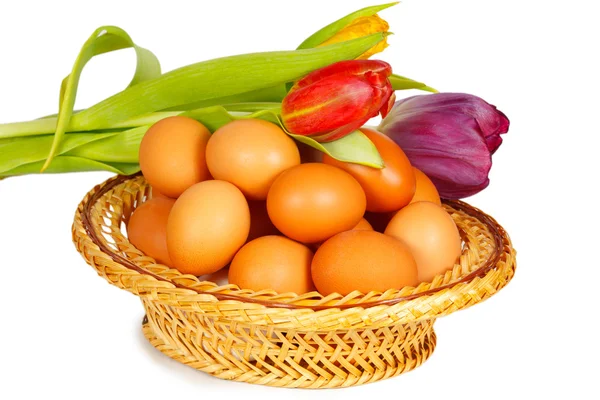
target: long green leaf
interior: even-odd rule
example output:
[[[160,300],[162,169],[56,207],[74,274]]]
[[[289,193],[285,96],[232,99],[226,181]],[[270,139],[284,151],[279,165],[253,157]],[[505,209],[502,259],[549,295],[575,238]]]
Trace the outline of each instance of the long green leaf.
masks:
[[[228,96],[214,98],[188,104],[184,104],[169,108],[163,111],[185,111],[208,107],[216,105],[220,105],[236,103],[265,102],[281,102],[287,93],[285,85],[282,84],[274,86]]]
[[[195,119],[200,122],[212,132],[216,131],[220,127],[237,119],[233,112],[229,112],[222,106],[212,106],[195,110],[190,110],[183,113],[180,115]],[[239,113],[237,116],[241,116],[248,115],[248,113]]]
[[[227,111],[234,112],[256,112],[260,111],[267,110],[278,113],[282,112],[281,111],[281,102],[251,102],[249,103],[243,103],[223,104],[223,106]]]
[[[104,26],[97,29],[84,44],[76,60],[71,72],[62,82],[59,103],[59,111],[54,139],[47,159],[42,167],[42,171],[46,169],[57,152],[64,134],[70,123],[81,73],[87,62],[97,55],[124,48],[133,47],[136,53],[136,71],[130,85],[134,85],[145,80],[160,76],[160,65],[154,54],[147,50],[135,45],[127,33],[118,27],[110,26]]]
[[[103,162],[118,163],[139,163],[139,149],[141,141],[149,126],[149,125],[126,130],[117,134],[114,134],[103,139],[94,141],[82,146],[79,146],[65,153],[65,155],[81,157]]]
[[[62,173],[75,172],[98,171],[109,171],[117,174],[130,175],[140,171],[139,164],[115,163],[105,163],[80,157],[66,156],[58,155],[53,162],[44,172],[47,173]],[[39,173],[44,161],[31,163],[21,165],[9,171],[0,172],[0,177],[22,175]]]
[[[158,78],[142,82],[123,91],[73,116],[70,128],[74,130],[100,129],[135,116],[178,106],[270,87],[297,79],[314,70],[342,60],[353,59],[385,38],[381,32],[361,38],[315,49],[247,54],[221,58],[198,63],[171,71]]]
[[[112,163],[139,163],[139,147],[144,134],[150,126],[146,125],[140,127],[119,131],[93,134],[87,133],[69,133],[65,135],[58,155],[81,157],[101,162]],[[18,138],[0,139],[0,175],[23,165],[44,161],[50,148],[53,139],[52,135],[39,135],[41,136]]]
[[[56,124],[57,118],[53,116],[49,116],[42,119],[0,125],[0,140],[8,138],[22,138],[32,136],[45,135],[54,133]],[[112,125],[103,129],[98,129],[90,130],[91,133],[96,133],[102,131],[117,130],[121,130],[125,128],[132,128],[151,124],[169,116],[179,115],[182,111],[165,111],[137,116],[132,118]],[[83,133],[86,131],[77,131]]]
[[[371,16],[385,9],[398,4],[398,2],[372,6],[361,9],[349,14],[342,18],[324,27],[309,37],[297,47],[299,49],[305,49],[314,48],[334,36],[335,34],[358,18]]]
[[[0,139],[16,137],[34,136],[42,134],[47,134],[55,132],[57,121],[57,117],[53,116],[43,118],[29,121],[0,124]]]
[[[0,173],[6,172],[18,167],[18,166],[46,160],[48,153],[53,141],[53,135],[45,135],[41,136],[36,136],[20,138],[0,139]],[[117,133],[89,134],[75,134],[66,134],[59,153],[64,153],[81,146],[115,135]]]

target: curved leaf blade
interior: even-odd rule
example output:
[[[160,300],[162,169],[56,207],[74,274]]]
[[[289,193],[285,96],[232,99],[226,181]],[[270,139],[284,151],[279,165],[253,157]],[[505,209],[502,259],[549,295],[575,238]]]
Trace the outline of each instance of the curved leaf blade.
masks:
[[[73,109],[80,77],[84,67],[94,56],[125,48],[132,47],[136,53],[136,70],[130,85],[134,86],[141,81],[158,77],[161,73],[158,60],[153,53],[134,44],[129,35],[123,29],[113,26],[104,26],[97,29],[84,44],[76,60],[71,73],[62,82],[59,100],[59,111],[54,138],[48,157],[41,169],[42,173],[50,164],[59,147],[73,115]]]

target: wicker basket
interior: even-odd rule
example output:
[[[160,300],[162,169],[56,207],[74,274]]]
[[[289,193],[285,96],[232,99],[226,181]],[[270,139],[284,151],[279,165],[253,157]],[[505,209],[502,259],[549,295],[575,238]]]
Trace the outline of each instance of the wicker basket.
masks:
[[[493,295],[509,282],[515,272],[515,252],[505,231],[490,217],[463,202],[445,202],[444,206],[454,219],[465,243],[462,255],[452,270],[416,287],[363,294],[355,292],[343,297],[335,294],[324,297],[317,293],[301,295],[243,290],[234,285],[218,285],[158,264],[128,242],[123,229],[136,206],[151,196],[151,189],[141,176],[113,178],[89,192],[77,209],[72,233],[75,245],[87,262],[107,281],[140,297],[146,312],[142,331],[155,348],[174,359],[219,378],[280,387],[321,388],[343,387],[368,383],[391,377],[413,369],[425,361],[435,349],[436,337],[433,328],[435,319],[480,302]]]

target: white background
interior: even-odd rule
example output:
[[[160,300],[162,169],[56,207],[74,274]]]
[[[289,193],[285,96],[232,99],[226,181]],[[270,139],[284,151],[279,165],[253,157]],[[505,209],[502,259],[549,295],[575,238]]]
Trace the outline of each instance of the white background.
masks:
[[[511,128],[494,159],[490,188],[468,200],[496,217],[510,233],[518,252],[518,270],[512,283],[491,300],[437,321],[438,347],[423,367],[399,377],[360,387],[330,391],[285,390],[221,381],[177,363],[152,348],[141,335],[142,306],[137,298],[106,283],[84,262],[71,243],[70,229],[76,205],[88,190],[110,176],[108,172],[11,178],[0,184],[0,399],[58,398],[67,399],[143,398],[148,399],[200,398],[212,394],[245,398],[401,398],[502,399],[520,397],[600,398],[597,382],[599,352],[598,309],[600,221],[598,208],[599,86],[598,42],[600,32],[593,0],[552,1],[408,0],[380,14],[392,25],[391,47],[379,56],[393,65],[395,72],[427,83],[443,91],[460,91],[479,95],[509,115]],[[331,21],[377,0],[315,1],[143,1],[42,1],[0,1],[0,122],[32,119],[56,112],[60,80],[68,73],[81,45],[96,27],[112,23],[128,31],[136,43],[155,52],[165,71],[201,60],[238,53],[293,48],[307,36]],[[133,54],[127,51],[94,59],[84,73],[76,108],[86,107],[126,86],[133,71]],[[399,92],[398,97],[417,93]]]

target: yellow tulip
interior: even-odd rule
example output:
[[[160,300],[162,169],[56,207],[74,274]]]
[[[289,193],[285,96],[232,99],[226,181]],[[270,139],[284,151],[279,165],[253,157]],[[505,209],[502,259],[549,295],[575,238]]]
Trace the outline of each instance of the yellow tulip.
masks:
[[[382,32],[388,32],[389,28],[388,23],[376,14],[369,16],[359,17],[343,28],[330,38],[316,47],[320,47],[346,41],[362,37],[375,33]],[[367,59],[373,55],[382,51],[388,46],[387,37],[356,59]]]

